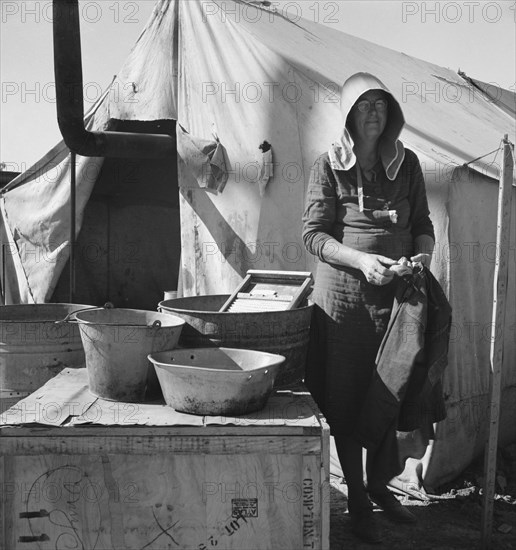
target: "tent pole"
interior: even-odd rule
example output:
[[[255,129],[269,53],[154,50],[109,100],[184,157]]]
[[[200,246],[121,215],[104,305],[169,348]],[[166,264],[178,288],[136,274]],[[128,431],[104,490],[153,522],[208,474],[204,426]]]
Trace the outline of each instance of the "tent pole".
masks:
[[[75,277],[75,243],[76,235],[75,231],[76,223],[76,154],[71,150],[70,155],[71,162],[70,165],[70,251],[69,264],[70,270],[69,277],[70,275],[69,284],[69,302],[74,303]]]
[[[6,294],[5,290],[6,284],[6,268],[5,261],[6,263],[5,255],[6,257],[5,250],[5,244],[6,243],[2,242],[1,247],[1,268],[2,272],[1,279],[1,296],[2,300],[0,304],[5,305]]]
[[[484,470],[483,508],[481,529],[482,545],[482,550],[490,548],[493,525],[493,510],[496,475],[496,469],[498,437],[498,429],[500,409],[503,350],[508,272],[509,246],[513,169],[513,154],[507,133],[503,140],[503,160],[500,174],[498,202],[497,223],[496,260],[494,274],[494,285],[490,361],[491,365],[490,378],[490,392],[488,434],[488,439],[485,451]]]

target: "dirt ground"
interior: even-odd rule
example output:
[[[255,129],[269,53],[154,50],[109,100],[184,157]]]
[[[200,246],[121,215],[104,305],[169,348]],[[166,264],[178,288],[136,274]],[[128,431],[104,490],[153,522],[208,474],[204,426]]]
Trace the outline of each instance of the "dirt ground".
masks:
[[[401,525],[390,522],[379,508],[374,509],[379,519],[383,537],[382,544],[370,544],[362,542],[351,533],[350,522],[347,511],[346,487],[338,478],[331,479],[330,550],[383,548],[395,550],[428,550],[432,549],[447,550],[465,549],[474,550],[481,548],[482,492],[480,488],[482,483],[483,469],[482,461],[478,461],[470,466],[463,474],[453,481],[435,489],[431,494],[438,498],[426,501],[400,496],[400,501],[412,511],[419,521],[413,525]],[[493,519],[493,531],[490,548],[494,550],[516,550],[516,443],[503,449],[498,453],[497,472]]]

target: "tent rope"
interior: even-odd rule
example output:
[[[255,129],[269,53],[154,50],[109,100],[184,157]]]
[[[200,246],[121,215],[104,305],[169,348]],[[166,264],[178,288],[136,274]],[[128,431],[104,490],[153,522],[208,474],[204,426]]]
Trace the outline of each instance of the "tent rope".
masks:
[[[471,160],[469,162],[463,163],[462,167],[466,167],[469,165],[486,157],[491,154],[496,153],[493,159],[490,164],[495,165],[499,153],[503,150],[506,140],[500,139],[500,144],[498,148],[486,154]],[[509,148],[513,162],[513,163],[516,168],[516,158],[514,150],[514,143],[507,141],[510,147]],[[515,183],[512,185],[516,187]]]
[[[493,161],[493,164],[496,159],[496,157],[501,149],[502,149],[502,140],[500,140],[500,144],[497,149],[494,150],[481,156],[471,160],[468,162],[463,164],[464,167],[468,166],[468,165],[473,163],[486,157],[487,156],[492,154],[496,152],[496,155]]]

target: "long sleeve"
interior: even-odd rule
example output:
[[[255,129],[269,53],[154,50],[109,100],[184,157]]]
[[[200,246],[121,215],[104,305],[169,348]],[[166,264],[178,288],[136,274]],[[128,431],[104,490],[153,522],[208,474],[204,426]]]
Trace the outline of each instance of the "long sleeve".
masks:
[[[407,149],[405,154],[410,155],[410,182],[409,193],[410,211],[411,231],[413,239],[421,235],[428,235],[435,240],[433,224],[430,218],[424,178],[419,160],[415,153]]]
[[[328,160],[327,154],[323,154],[317,159],[312,168],[309,181],[303,218],[303,240],[306,250],[323,261],[322,252],[325,243],[333,237],[333,230],[335,222],[337,197],[335,187],[335,181]]]

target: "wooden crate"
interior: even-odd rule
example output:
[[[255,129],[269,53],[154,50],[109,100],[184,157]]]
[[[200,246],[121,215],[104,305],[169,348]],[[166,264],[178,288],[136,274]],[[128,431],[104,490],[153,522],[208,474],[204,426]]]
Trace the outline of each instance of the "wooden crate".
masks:
[[[272,395],[265,410],[245,417],[200,417],[178,413],[163,404],[133,404],[110,402],[95,398],[88,390],[85,369],[67,369],[44,386],[0,416],[2,510],[3,526],[1,539],[4,550],[82,548],[89,550],[125,549],[231,549],[238,550],[293,549],[329,549],[329,430],[307,391],[279,391]]]

